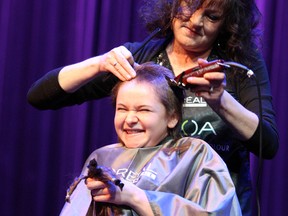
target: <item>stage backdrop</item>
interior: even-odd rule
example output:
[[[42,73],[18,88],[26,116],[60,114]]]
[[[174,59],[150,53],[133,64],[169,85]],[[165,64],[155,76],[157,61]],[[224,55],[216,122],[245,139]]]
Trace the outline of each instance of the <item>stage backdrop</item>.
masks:
[[[75,176],[79,174],[85,159],[93,149],[117,141],[113,127],[113,110],[109,99],[104,99],[54,111],[40,111],[33,108],[27,103],[26,94],[31,84],[45,73],[51,69],[83,60],[91,56],[103,53],[127,41],[142,41],[146,35],[143,27],[139,21],[137,11],[141,2],[134,0],[25,0],[1,0],[0,5],[0,144],[1,189],[0,198],[0,214],[4,216],[16,215],[43,216],[58,215],[64,203],[66,189]],[[287,100],[288,84],[288,60],[287,56],[288,44],[288,31],[285,26],[288,22],[287,12],[288,4],[286,0],[271,1],[267,0],[258,0],[259,7],[263,14],[262,24],[264,30],[263,52],[269,69],[280,136],[280,147],[277,157],[270,161],[264,161],[261,182],[261,207],[263,216],[278,215],[288,215],[286,196],[288,192],[288,170],[287,166],[288,140],[286,124],[288,120],[288,104]],[[253,166],[251,170],[254,176],[258,162],[252,155]]]

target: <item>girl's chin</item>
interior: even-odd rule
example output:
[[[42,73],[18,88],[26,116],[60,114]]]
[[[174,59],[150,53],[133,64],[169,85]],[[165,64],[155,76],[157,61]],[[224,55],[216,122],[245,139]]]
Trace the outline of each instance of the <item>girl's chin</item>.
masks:
[[[139,139],[126,139],[125,142],[125,146],[128,148],[140,148],[145,147],[146,143],[139,142]]]
[[[124,145],[128,148],[134,149],[132,148],[140,148],[145,147],[138,144],[130,144],[128,143]]]

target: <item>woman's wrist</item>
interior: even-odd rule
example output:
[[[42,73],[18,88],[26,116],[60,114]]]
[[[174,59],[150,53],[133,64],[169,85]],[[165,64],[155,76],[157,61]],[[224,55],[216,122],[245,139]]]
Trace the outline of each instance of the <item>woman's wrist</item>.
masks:
[[[70,93],[75,91],[95,77],[99,71],[100,59],[101,58],[97,56],[83,61],[75,64],[69,65],[63,68],[60,72],[58,76],[58,80],[59,84],[63,90]]]
[[[221,98],[220,102],[217,107],[212,107],[212,108],[227,124],[233,128],[233,129],[239,136],[238,138],[242,140],[247,140],[251,138],[256,130],[259,122],[259,120],[256,114],[252,112],[247,109],[242,105],[226,91],[224,90],[223,94]]]

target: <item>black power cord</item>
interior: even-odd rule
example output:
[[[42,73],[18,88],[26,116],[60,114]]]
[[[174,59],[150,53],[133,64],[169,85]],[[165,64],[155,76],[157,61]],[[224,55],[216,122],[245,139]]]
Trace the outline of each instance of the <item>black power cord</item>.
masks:
[[[259,149],[258,164],[256,180],[256,197],[257,211],[257,215],[260,216],[261,214],[261,200],[260,193],[262,169],[263,159],[262,155],[263,145],[263,136],[262,138],[263,130],[263,111],[262,104],[261,91],[258,79],[252,70],[241,64],[233,62],[225,62],[224,61],[223,66],[229,67],[232,66],[236,67],[241,68],[247,72],[246,74],[249,78],[253,77],[256,83],[258,97],[259,105]]]
[[[259,101],[259,135],[260,133],[259,142],[259,152],[258,165],[258,169],[256,183],[256,196],[257,208],[258,216],[262,215],[261,214],[260,197],[260,189],[261,184],[260,184],[262,172],[262,166],[263,162],[262,153],[262,149],[263,143],[262,145],[263,140],[262,133],[263,115],[262,117],[263,112],[262,109],[262,105],[261,92],[259,82],[256,77],[255,75],[253,76],[256,82],[258,95]]]

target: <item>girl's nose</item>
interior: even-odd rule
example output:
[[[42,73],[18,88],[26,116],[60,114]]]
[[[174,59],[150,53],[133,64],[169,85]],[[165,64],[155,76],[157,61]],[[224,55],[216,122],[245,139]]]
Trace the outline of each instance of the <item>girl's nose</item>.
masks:
[[[130,111],[127,113],[126,120],[125,118],[126,123],[131,124],[137,123],[138,122],[138,118],[136,112],[137,111]]]

